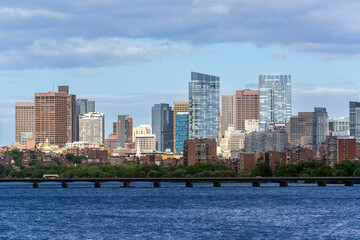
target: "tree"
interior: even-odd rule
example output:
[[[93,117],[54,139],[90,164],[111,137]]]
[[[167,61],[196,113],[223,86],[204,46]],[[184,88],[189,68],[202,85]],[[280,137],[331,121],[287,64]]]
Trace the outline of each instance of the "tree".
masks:
[[[269,165],[266,163],[260,162],[262,163],[257,163],[255,167],[251,172],[251,176],[256,177],[254,176],[271,177],[272,175],[272,171]]]

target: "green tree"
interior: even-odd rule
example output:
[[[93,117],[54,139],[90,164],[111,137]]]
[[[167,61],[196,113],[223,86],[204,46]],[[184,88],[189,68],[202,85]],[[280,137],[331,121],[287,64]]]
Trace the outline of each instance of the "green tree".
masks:
[[[254,176],[271,177],[272,175],[272,171],[269,165],[266,163],[260,162],[262,163],[257,163],[255,167],[251,172],[251,176],[256,177]]]

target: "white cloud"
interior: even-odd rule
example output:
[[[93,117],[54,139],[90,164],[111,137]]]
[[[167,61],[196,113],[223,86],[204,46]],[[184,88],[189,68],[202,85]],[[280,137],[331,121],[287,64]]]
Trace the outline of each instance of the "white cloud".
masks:
[[[337,88],[333,88],[317,87],[318,88],[310,89],[303,89],[299,90],[303,93],[312,94],[354,94],[359,93],[359,91],[354,89]]]
[[[269,55],[277,58],[286,59],[287,57],[287,53],[283,51],[273,51],[269,53]]]
[[[221,4],[213,6],[210,9],[211,12],[218,14],[227,14],[225,15],[229,14],[230,10],[230,8]]]
[[[66,20],[70,18],[70,16],[71,15],[58,12],[46,10],[39,9],[33,10],[27,10],[19,8],[6,8],[2,7],[4,8],[0,8],[0,19],[5,20],[11,20],[28,19],[38,17],[42,17],[55,19],[62,20]]]

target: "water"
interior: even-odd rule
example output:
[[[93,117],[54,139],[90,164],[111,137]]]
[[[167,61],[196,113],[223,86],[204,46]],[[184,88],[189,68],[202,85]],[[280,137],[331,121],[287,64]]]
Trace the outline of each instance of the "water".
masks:
[[[194,184],[194,188],[185,188],[183,183],[162,183],[162,188],[156,189],[149,183],[135,183],[136,188],[127,189],[119,188],[120,183],[103,183],[101,189],[95,189],[91,183],[70,183],[68,189],[61,189],[59,183],[41,183],[39,189],[33,189],[30,183],[2,183],[0,187],[0,239],[360,239],[360,215],[359,210],[360,186],[348,187],[341,185],[329,185],[325,187],[317,187],[317,185],[291,184],[286,188],[281,188],[276,184],[264,184],[259,188],[253,188],[248,184],[223,184],[223,188],[213,188],[211,184]]]

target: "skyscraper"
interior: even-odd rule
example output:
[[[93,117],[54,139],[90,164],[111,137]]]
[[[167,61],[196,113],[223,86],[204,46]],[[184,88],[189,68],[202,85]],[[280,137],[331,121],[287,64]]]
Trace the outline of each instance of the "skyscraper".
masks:
[[[83,114],[85,114],[91,112],[96,112],[95,109],[95,101],[89,101],[86,99],[77,99],[76,102],[76,110],[77,120],[76,118],[77,124],[77,133],[76,140],[79,140],[79,116]]]
[[[264,131],[267,127],[267,123],[282,123],[287,122],[290,120],[292,108],[291,99],[291,75],[259,75],[259,119],[260,131]]]
[[[67,86],[58,86],[58,92],[66,93],[67,95],[67,143],[71,143],[77,140],[77,112],[76,95],[70,94],[69,93],[69,87]]]
[[[221,124],[220,128],[221,132],[221,137],[223,137],[225,133],[226,130],[228,130],[228,127],[234,127],[234,120],[235,116],[234,112],[235,108],[235,95],[221,95]]]
[[[157,135],[156,136],[157,142],[157,150],[164,152],[167,148],[172,150],[174,149],[173,142],[173,111],[169,104],[163,103],[159,103],[161,104],[155,104],[152,108],[152,128],[153,134]]]
[[[314,143],[313,142],[313,131],[314,123],[313,125],[314,116],[313,118],[314,113],[312,112],[299,112],[298,115],[292,116],[290,119],[290,144],[293,146],[302,146],[310,144]]]
[[[46,93],[35,93],[35,139],[36,143],[43,143],[47,140],[52,144],[56,145],[63,146],[67,143],[68,138],[67,133],[67,113],[68,115],[67,107],[67,94],[62,92],[61,93],[51,92]]]
[[[116,139],[119,141],[120,147],[125,148],[132,149],[133,147],[133,119],[128,117],[128,115],[118,115],[118,120],[114,124],[114,130],[113,134],[114,134]]]
[[[349,104],[349,111],[350,129],[350,136],[351,136],[355,137],[360,143],[360,102],[356,102],[352,101]]]
[[[188,101],[175,101],[173,102],[173,106],[174,118],[173,116],[174,122],[174,151],[176,151],[176,114],[182,112],[188,112],[189,110],[189,106]]]
[[[21,136],[29,136],[34,137],[35,129],[35,103],[31,102],[17,102],[19,103],[15,103],[15,141],[24,145],[24,140],[23,142]]]
[[[260,120],[259,119],[259,92],[260,91],[256,90],[244,89],[246,90],[240,90],[236,91],[235,108],[235,112],[234,129],[239,130],[246,130],[245,125],[245,121],[248,120],[248,122],[252,122]]]
[[[191,81],[189,84],[189,125],[190,129],[189,133],[190,139],[198,138],[201,139],[216,139],[219,145],[220,129],[220,78],[215,76],[208,75],[195,72],[191,72]]]
[[[91,112],[89,113],[83,114],[79,116],[79,133],[80,139],[78,139],[82,142],[95,143],[102,145],[104,144],[104,114],[102,113]]]
[[[314,151],[317,151],[318,146],[325,140],[328,135],[328,115],[326,109],[327,108],[322,108],[316,107],[314,108],[313,121],[313,145]]]
[[[181,153],[179,152],[183,152],[183,148],[184,142],[188,140],[189,138],[189,116],[188,112],[183,112],[185,113],[178,112],[180,113],[176,114],[176,152]]]

